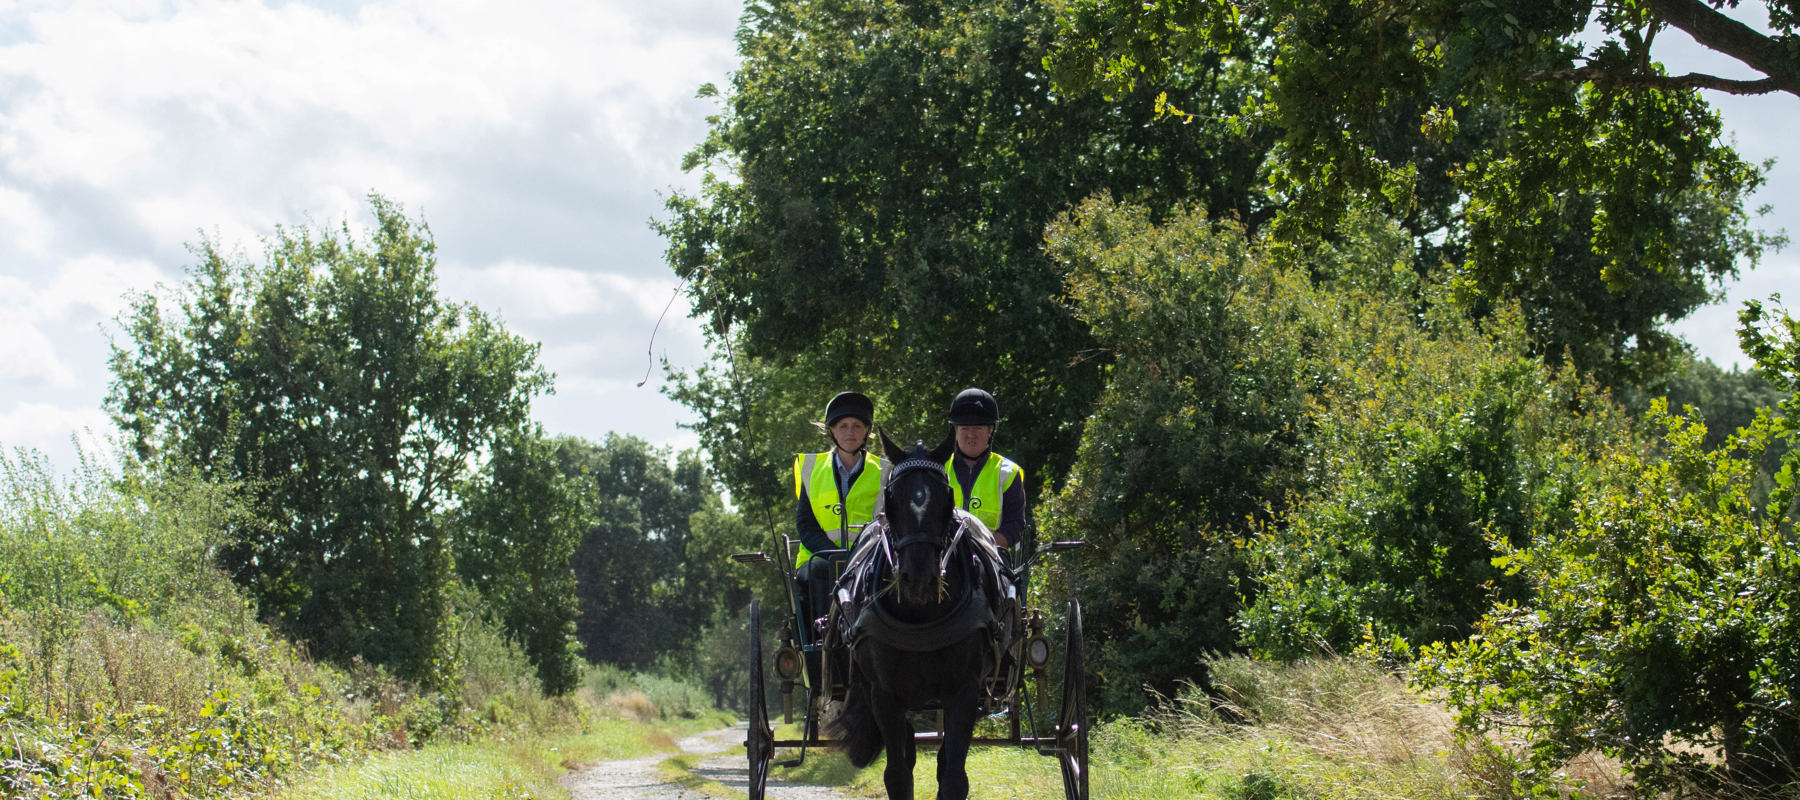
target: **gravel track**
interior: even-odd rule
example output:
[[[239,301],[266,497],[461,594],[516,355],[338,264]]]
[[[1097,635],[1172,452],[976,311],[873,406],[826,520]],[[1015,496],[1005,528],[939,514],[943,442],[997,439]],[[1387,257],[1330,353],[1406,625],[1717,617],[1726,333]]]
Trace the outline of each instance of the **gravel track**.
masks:
[[[642,758],[602,762],[570,772],[559,782],[571,791],[574,800],[700,800],[708,795],[674,784],[663,782],[657,773],[657,766],[672,755],[664,753]],[[747,760],[741,752],[702,760],[693,771],[695,775],[714,781],[743,796],[748,792]],[[678,740],[677,745],[687,754],[722,753],[742,744],[746,738],[747,724],[741,723],[733,727],[709,732]],[[784,784],[771,779],[766,790],[767,800],[844,800],[845,795],[829,787]]]

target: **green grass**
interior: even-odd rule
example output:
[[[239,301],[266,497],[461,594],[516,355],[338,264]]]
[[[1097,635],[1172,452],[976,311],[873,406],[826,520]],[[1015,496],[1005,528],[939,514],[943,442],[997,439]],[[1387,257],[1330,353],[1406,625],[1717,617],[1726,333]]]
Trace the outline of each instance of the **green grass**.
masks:
[[[1474,756],[1454,738],[1447,715],[1375,665],[1353,660],[1327,660],[1282,664],[1234,658],[1213,662],[1216,684],[1211,694],[1189,690],[1142,717],[1097,723],[1090,738],[1090,789],[1094,800],[1515,800],[1502,771]],[[592,762],[671,752],[661,769],[664,778],[699,794],[730,798],[733,792],[693,772],[704,756],[674,754],[677,737],[730,724],[723,715],[651,722],[608,718],[593,720],[587,734],[562,738],[437,745],[324,769],[281,797],[350,800],[401,796],[423,798],[566,798],[556,781],[563,772]],[[972,796],[990,800],[1061,798],[1064,790],[1057,760],[1025,746],[980,746],[972,750],[969,766]],[[852,797],[882,797],[882,759],[859,771],[831,748],[812,748],[802,766],[773,768],[776,781],[832,786]],[[922,751],[913,773],[920,797],[934,793],[936,752]],[[776,732],[777,738],[798,738],[798,726],[784,724]],[[1589,787],[1598,795],[1611,791],[1604,782]],[[783,750],[777,760],[797,755]]]
[[[544,758],[555,754],[541,747],[517,743],[500,746],[485,744],[428,745],[420,750],[380,755],[352,764],[341,764],[318,771],[280,796],[326,800],[350,800],[405,797],[419,800],[483,798],[547,798],[567,795],[555,783],[562,770],[543,764]]]
[[[1427,800],[1465,800],[1470,797],[1495,796],[1461,766],[1464,760],[1446,714],[1412,694],[1403,683],[1373,665],[1353,660],[1327,660],[1282,664],[1234,658],[1214,662],[1215,695],[1187,692],[1145,717],[1111,722],[1096,728],[1091,745],[1091,793],[1094,800],[1204,798],[1222,800],[1316,800],[1349,798]]]
[[[1369,662],[1335,659],[1284,664],[1230,657],[1213,663],[1214,694],[1189,691],[1141,717],[1097,723],[1090,737],[1090,795],[1093,800],[1460,800],[1510,797],[1510,790],[1454,739],[1447,714],[1413,694],[1402,681]],[[968,765],[972,796],[990,800],[1063,798],[1059,762],[1024,746],[979,746],[972,750]],[[803,767],[773,770],[775,778],[802,783],[839,786],[852,796],[881,797],[883,760],[857,771],[833,750],[812,749]],[[923,750],[914,769],[915,786],[921,797],[933,796],[937,753]],[[798,736],[798,728],[786,726],[776,732],[782,738]]]
[[[566,772],[594,762],[634,758],[676,750],[675,738],[731,724],[729,718],[718,715],[653,724],[613,718],[594,720],[588,733],[556,738],[525,737],[456,744],[432,744],[417,750],[391,753],[320,769],[276,796],[285,800],[375,800],[379,798],[494,798],[563,798],[569,795],[556,782]]]

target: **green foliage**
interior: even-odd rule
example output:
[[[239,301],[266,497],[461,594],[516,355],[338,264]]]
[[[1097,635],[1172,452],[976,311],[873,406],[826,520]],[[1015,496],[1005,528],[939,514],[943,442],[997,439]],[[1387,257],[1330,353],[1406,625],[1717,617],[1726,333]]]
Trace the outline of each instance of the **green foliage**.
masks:
[[[1649,420],[1664,430],[1661,454],[1618,447],[1605,455],[1565,529],[1546,531],[1521,548],[1507,548],[1499,563],[1530,583],[1528,600],[1497,604],[1465,642],[1427,648],[1418,666],[1419,679],[1446,692],[1463,725],[1476,732],[1516,721],[1532,750],[1527,780],[1543,781],[1572,756],[1592,749],[1618,757],[1651,789],[1688,784],[1714,788],[1720,780],[1757,788],[1788,785],[1798,777],[1792,755],[1800,745],[1800,721],[1791,702],[1800,679],[1800,621],[1791,618],[1800,598],[1800,566],[1785,513],[1762,514],[1750,500],[1751,458],[1766,444],[1773,426],[1766,419],[1736,434],[1728,447],[1708,451],[1703,426],[1665,413],[1659,400]]]
[[[1115,798],[1415,798],[1419,800],[1488,797],[1461,767],[1464,750],[1452,739],[1444,712],[1408,692],[1404,683],[1373,663],[1344,659],[1324,659],[1285,663],[1229,657],[1209,661],[1210,684],[1188,685],[1139,716],[1105,721],[1095,727],[1091,744],[1093,798]]]
[[[1070,301],[1112,356],[1107,388],[1087,422],[1079,458],[1064,490],[1043,515],[1053,536],[1090,541],[1056,576],[1079,593],[1091,616],[1117,623],[1095,631],[1092,664],[1107,709],[1132,710],[1141,685],[1169,694],[1177,681],[1198,677],[1204,656],[1248,645],[1261,654],[1289,658],[1325,651],[1348,652],[1367,636],[1400,636],[1411,645],[1462,637],[1496,597],[1519,597],[1525,587],[1491,562],[1499,546],[1517,545],[1566,521],[1592,451],[1627,434],[1604,400],[1572,377],[1557,377],[1527,355],[1518,321],[1500,315],[1479,327],[1457,312],[1442,287],[1415,279],[1406,238],[1371,215],[1357,217],[1358,236],[1309,248],[1253,246],[1236,226],[1191,213],[1156,226],[1142,210],[1095,201],[1049,230],[1050,251],[1068,266]]]
[[[721,461],[720,475],[745,509],[780,508],[791,493],[780,475],[795,451],[817,447],[802,427],[835,391],[860,388],[879,400],[878,421],[902,439],[938,439],[948,401],[961,387],[980,385],[999,396],[1004,417],[996,447],[1054,486],[1072,461],[1081,418],[1099,389],[1104,365],[1084,327],[1060,301],[1062,270],[1040,250],[1044,226],[1069,205],[1099,190],[1164,211],[1185,200],[1245,221],[1266,218],[1257,172],[1265,142],[1208,119],[1180,128],[1157,127],[1147,94],[1128,104],[1053,90],[1041,66],[1054,19],[1048,5],[1017,0],[965,0],[926,4],[865,0],[828,4],[774,0],[748,4],[739,38],[740,64],[708,138],[687,158],[687,168],[708,170],[697,195],[672,197],[660,229],[670,242],[669,261],[691,288],[696,310],[731,363],[681,378],[675,397],[697,411],[702,444]],[[1196,71],[1189,106],[1235,108],[1249,89],[1233,74]]]
[[[1673,411],[1691,407],[1698,420],[1706,424],[1708,430],[1705,447],[1714,449],[1724,444],[1734,432],[1752,423],[1761,410],[1776,407],[1785,396],[1764,378],[1756,368],[1733,367],[1727,371],[1706,359],[1696,357],[1688,361],[1684,369],[1672,376],[1666,389],[1667,406]],[[1772,442],[1771,451],[1785,452],[1786,448]]]
[[[1795,479],[1800,475],[1800,447],[1794,447],[1800,436],[1800,426],[1794,421],[1800,418],[1800,322],[1778,306],[1773,309],[1755,300],[1746,302],[1740,313],[1739,338],[1745,353],[1751,357],[1761,375],[1782,397],[1778,403],[1781,415],[1768,423],[1771,430],[1789,447],[1775,480],[1776,485],[1769,499],[1771,510],[1792,520],[1800,510],[1800,487]],[[1779,302],[1779,294],[1773,300]]]
[[[435,292],[435,248],[428,229],[379,196],[370,198],[376,225],[359,244],[346,223],[342,232],[282,229],[267,247],[265,264],[234,261],[209,240],[195,248],[199,262],[170,310],[156,296],[140,296],[120,321],[130,341],[114,345],[109,410],[141,454],[190,464],[210,478],[241,483],[253,499],[259,523],[234,525],[218,558],[234,580],[251,591],[261,610],[320,655],[344,662],[355,656],[394,666],[407,678],[435,682],[450,560],[440,513],[492,437],[523,423],[532,396],[548,388],[550,377],[535,364],[536,350],[472,307],[444,304]]]
[[[0,459],[0,764],[0,785],[9,797],[109,796],[114,797],[218,796],[319,761],[338,758],[368,746],[370,728],[335,701],[345,690],[339,675],[313,667],[254,620],[251,608],[211,561],[228,528],[247,519],[240,492],[204,482],[190,473],[152,469],[124,455],[113,465],[84,454],[80,470],[66,478],[56,479],[41,455],[21,451]]]
[[[1334,295],[1343,330],[1318,344],[1308,372],[1320,378],[1308,414],[1311,481],[1282,519],[1264,526],[1248,550],[1258,594],[1240,617],[1245,643],[1264,657],[1295,658],[1322,652],[1346,653],[1366,639],[1400,638],[1409,645],[1462,638],[1495,599],[1520,599],[1524,584],[1492,563],[1498,547],[1512,547],[1566,524],[1596,447],[1629,437],[1609,403],[1571,375],[1551,373],[1524,353],[1516,328],[1494,319],[1485,333],[1456,315],[1441,315],[1420,327],[1407,305],[1385,296],[1352,291]]]
[[[688,684],[705,688],[711,707],[747,713],[750,690],[746,643],[747,639],[748,603],[726,613],[722,611],[692,639],[688,647],[663,653],[658,662],[657,671]],[[771,653],[776,645],[766,644],[764,653]]]
[[[1479,317],[1518,304],[1537,353],[1556,363],[1566,356],[1610,385],[1658,381],[1681,350],[1662,326],[1710,300],[1718,283],[1780,239],[1750,232],[1743,202],[1762,182],[1762,174],[1722,144],[1719,119],[1688,85],[1665,80],[1646,50],[1666,11],[1626,5],[1601,14],[1603,27],[1632,45],[1609,42],[1584,55],[1577,41],[1588,32],[1589,4],[1561,2],[1424,2],[1401,7],[1346,1],[1250,3],[1210,0],[1131,4],[1075,0],[1062,4],[1057,41],[1048,61],[1059,87],[1075,93],[1096,85],[1118,92],[1182,84],[1195,69],[1251,70],[1266,90],[1238,107],[1200,114],[1161,103],[1171,127],[1215,115],[1250,136],[1269,136],[1276,144],[1266,152],[1271,194],[1283,199],[1274,227],[1285,237],[1337,231],[1351,210],[1372,205],[1400,222],[1415,241],[1421,275],[1448,265],[1463,305]]]
[[[731,489],[733,500],[747,516],[772,531],[792,528],[794,498],[790,466],[796,453],[821,451],[830,446],[809,422],[820,419],[831,390],[821,390],[818,379],[808,376],[825,368],[813,369],[811,360],[803,356],[792,366],[777,366],[774,361],[738,354],[728,362],[717,362],[697,368],[692,374],[679,376],[670,397],[694,410],[701,421],[694,427],[719,479]],[[891,429],[885,398],[877,394],[877,423]]]
[[[717,707],[711,704],[710,693],[695,684],[675,678],[648,672],[629,672],[607,664],[599,664],[587,672],[583,686],[627,717],[636,717],[641,721],[652,720],[699,719],[713,713]]]
[[[56,479],[41,455],[23,452],[0,460],[0,790],[7,797],[219,797],[258,794],[324,764],[362,758],[372,751],[478,739],[560,735],[593,727],[603,712],[571,697],[546,697],[531,664],[496,623],[477,613],[481,603],[468,586],[449,586],[443,663],[433,668],[448,679],[445,691],[422,690],[381,666],[354,659],[346,672],[318,665],[257,620],[254,608],[213,562],[212,551],[247,516],[242,493],[122,455],[115,465],[88,458],[73,476]],[[648,680],[652,696],[673,714],[693,716],[701,691]]]
[[[210,561],[228,529],[249,519],[239,491],[211,484],[190,473],[160,473],[128,458],[116,467],[83,453],[78,473],[59,480],[42,454],[20,450],[0,455],[0,603],[34,617],[46,634],[42,645],[53,651],[65,642],[88,614],[98,611],[126,625],[141,621],[166,621],[192,597],[218,597],[229,591]]]
[[[455,540],[454,551],[458,574],[475,586],[531,661],[546,692],[557,696],[575,688],[580,676],[580,656],[575,637],[576,585],[570,561],[590,521],[573,480],[562,472],[555,445],[534,429],[501,434],[475,483],[461,492],[463,502],[456,516],[461,533]]]
[[[734,575],[727,554],[756,548],[755,534],[727,511],[698,453],[671,454],[634,437],[611,435],[600,445],[568,438],[557,441],[558,467],[591,509],[592,520],[573,555],[578,609],[577,634],[588,659],[631,669],[648,668],[663,654],[687,652],[696,636],[718,615],[748,604],[749,592]]]
[[[640,723],[604,717],[584,726],[580,733],[562,730],[470,743],[437,743],[415,750],[386,753],[355,762],[332,765],[302,777],[274,796],[299,800],[385,800],[398,797],[455,800],[466,798],[546,798],[567,796],[568,788],[558,785],[573,765],[649,756],[670,749],[672,739],[725,724],[718,717],[674,723]]]
[[[1208,221],[1203,213],[1183,214],[1158,227],[1145,210],[1098,201],[1086,202],[1048,230],[1049,249],[1068,270],[1068,297],[1113,361],[1096,411],[1088,417],[1077,467],[1064,496],[1079,520],[1076,530],[1106,548],[1131,539],[1157,554],[1179,551],[1209,541],[1205,528],[1237,525],[1263,511],[1296,470],[1293,452],[1299,431],[1290,426],[1305,400],[1296,373],[1298,352],[1285,313],[1309,293],[1304,277],[1278,274],[1261,254],[1253,253],[1239,225]]]
[[[1143,684],[1165,693],[1193,674],[1202,655],[1236,647],[1231,622],[1244,566],[1235,543],[1301,479],[1299,422],[1306,398],[1299,368],[1301,327],[1291,323],[1311,292],[1304,274],[1278,269],[1266,254],[1251,247],[1236,223],[1214,222],[1197,212],[1179,214],[1161,227],[1141,208],[1095,200],[1084,204],[1048,230],[1049,250],[1068,270],[1068,297],[1111,359],[1106,388],[1086,422],[1080,451],[1064,489],[1044,512],[1045,528],[1056,538],[1085,539],[1091,546],[1059,560],[1057,574],[1078,588],[1090,616],[1115,622],[1089,631],[1092,664],[1109,709],[1132,710],[1141,705]]]

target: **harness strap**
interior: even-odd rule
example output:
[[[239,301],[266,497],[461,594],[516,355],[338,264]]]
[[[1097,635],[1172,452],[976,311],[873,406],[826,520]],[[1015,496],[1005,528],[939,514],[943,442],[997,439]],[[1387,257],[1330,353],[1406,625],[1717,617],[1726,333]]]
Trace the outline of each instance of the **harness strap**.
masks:
[[[962,599],[952,613],[931,622],[918,624],[906,623],[892,617],[879,602],[871,602],[864,606],[850,626],[847,641],[853,643],[866,636],[898,649],[913,652],[928,652],[944,648],[988,628],[991,616],[985,590],[975,585]]]

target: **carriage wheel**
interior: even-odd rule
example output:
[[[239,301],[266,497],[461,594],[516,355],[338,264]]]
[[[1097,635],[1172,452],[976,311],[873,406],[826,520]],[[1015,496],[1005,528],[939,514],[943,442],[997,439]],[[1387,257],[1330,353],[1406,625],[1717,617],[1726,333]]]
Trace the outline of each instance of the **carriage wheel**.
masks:
[[[752,600],[749,611],[749,654],[750,668],[749,729],[745,744],[748,758],[749,800],[763,800],[771,761],[774,753],[773,734],[768,718],[759,623],[760,610],[757,602]]]
[[[1088,724],[1086,694],[1087,686],[1085,670],[1081,610],[1078,600],[1070,600],[1068,616],[1068,639],[1066,649],[1060,716],[1056,734],[1059,761],[1067,800],[1089,800],[1088,764]]]

